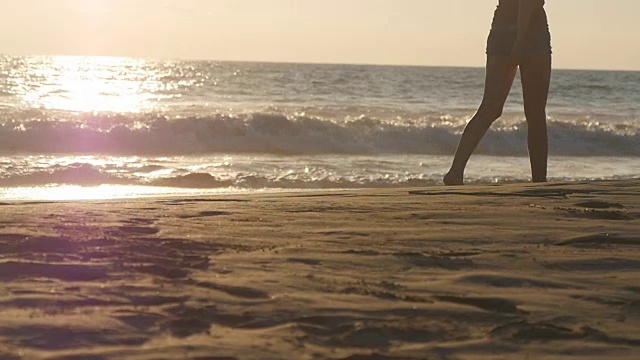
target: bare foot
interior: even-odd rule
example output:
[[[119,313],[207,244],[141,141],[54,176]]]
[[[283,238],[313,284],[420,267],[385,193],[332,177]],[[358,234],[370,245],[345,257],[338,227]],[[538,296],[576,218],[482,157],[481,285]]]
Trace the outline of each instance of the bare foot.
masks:
[[[446,186],[464,185],[463,179],[463,175],[455,172],[451,170],[444,176],[443,181]]]

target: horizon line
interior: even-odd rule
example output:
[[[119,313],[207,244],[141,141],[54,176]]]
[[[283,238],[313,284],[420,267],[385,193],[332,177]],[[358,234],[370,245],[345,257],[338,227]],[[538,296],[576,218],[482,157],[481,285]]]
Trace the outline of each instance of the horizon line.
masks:
[[[76,57],[80,58],[84,57],[109,58],[124,58],[146,60],[169,61],[190,61],[213,62],[242,63],[284,64],[299,65],[323,65],[360,66],[383,67],[420,67],[443,68],[485,68],[485,64],[476,66],[468,65],[438,65],[416,64],[384,63],[337,62],[291,61],[261,60],[225,60],[205,58],[156,57],[148,56],[112,55],[81,55],[59,54],[54,55],[50,54],[40,54],[20,55],[4,53],[0,53],[0,57]],[[640,68],[636,69],[616,69],[594,68],[581,68],[559,67],[554,67],[553,70],[580,71],[626,72],[640,72]]]

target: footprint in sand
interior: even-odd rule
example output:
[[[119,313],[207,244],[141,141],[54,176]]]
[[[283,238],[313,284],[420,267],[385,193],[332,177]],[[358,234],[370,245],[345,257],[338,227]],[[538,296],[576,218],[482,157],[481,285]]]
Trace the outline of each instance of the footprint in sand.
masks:
[[[163,316],[159,314],[149,313],[136,312],[132,312],[121,315],[113,316],[118,320],[131,327],[139,331],[146,332],[150,331],[153,328],[163,319]]]
[[[203,218],[207,217],[226,216],[231,215],[234,213],[223,211],[203,211],[196,214],[190,215],[183,215],[179,216],[179,218],[184,219]]]
[[[621,345],[634,346],[640,345],[640,340],[636,339],[630,339],[610,336],[606,333],[588,326],[583,326],[578,330],[546,323],[532,323],[525,321],[519,321],[494,328],[490,333],[491,337],[507,339],[518,342],[553,341],[557,342],[562,340],[571,341],[581,340],[589,342],[590,344],[596,342]]]
[[[477,196],[486,197],[522,197],[545,198],[558,198],[565,199],[575,191],[546,189],[533,189],[531,190],[526,190],[510,192],[475,191],[468,191],[464,190],[456,191],[427,191],[421,190],[408,192],[411,195],[437,196],[446,195]]]
[[[126,235],[151,235],[159,233],[159,229],[150,227],[132,226],[122,226],[118,228],[118,229]]]
[[[545,280],[538,280],[530,278],[491,274],[475,274],[473,275],[466,275],[459,278],[456,283],[476,285],[482,287],[513,288],[529,288],[552,289],[572,289],[577,287],[568,284],[558,283]]]
[[[225,285],[212,282],[202,281],[188,280],[187,284],[211,290],[222,292],[234,297],[252,300],[264,300],[271,299],[271,297],[267,292],[257,289],[246,287]]]
[[[322,261],[316,259],[298,258],[289,258],[285,261],[292,263],[299,263],[312,266],[318,266],[322,264]]]
[[[603,210],[579,208],[567,207],[555,207],[554,211],[565,214],[571,217],[588,219],[607,220],[618,220],[623,221],[630,220],[634,220],[634,217],[624,212],[615,210]]]
[[[475,268],[476,266],[470,259],[459,259],[442,256],[437,256],[425,255],[421,253],[410,253],[394,253],[394,255],[407,265],[423,268],[439,268],[447,270],[460,270],[464,269]]]
[[[202,307],[193,307],[186,305],[177,305],[166,310],[171,315],[163,327],[168,328],[172,335],[179,338],[184,338],[195,334],[204,333],[208,333],[216,313],[216,309],[215,306]]]
[[[620,204],[602,201],[585,201],[587,202],[582,202],[575,204],[576,206],[581,207],[595,209],[613,209],[611,208],[620,209],[624,209],[624,206]]]
[[[485,298],[469,297],[447,296],[435,296],[435,299],[441,301],[464,305],[472,306],[480,309],[498,313],[517,314],[527,314],[527,312],[522,310],[517,307],[517,304],[509,300],[498,298]]]
[[[111,330],[98,329],[88,324],[86,327],[76,326],[71,327],[67,325],[57,326],[38,324],[7,328],[0,327],[0,338],[5,337],[13,340],[11,344],[3,344],[35,349],[43,351],[68,350],[80,348],[84,346],[98,347],[107,345],[136,346],[141,346],[149,340],[147,337],[141,334],[133,334],[129,332],[124,334]],[[81,357],[84,359],[94,357]]]
[[[95,281],[107,278],[108,269],[104,266],[95,265],[63,264],[52,264],[31,262],[9,261],[0,263],[0,281],[12,281],[17,279],[32,278],[42,278],[57,279],[63,281]]]
[[[640,270],[640,260],[620,258],[595,258],[591,259],[573,260],[551,262],[542,264],[547,268],[555,270],[582,272],[595,272],[634,271]]]
[[[603,233],[601,234],[592,234],[573,237],[556,244],[558,246],[588,247],[598,247],[619,245],[626,246],[640,246],[640,236],[623,235],[611,233]]]

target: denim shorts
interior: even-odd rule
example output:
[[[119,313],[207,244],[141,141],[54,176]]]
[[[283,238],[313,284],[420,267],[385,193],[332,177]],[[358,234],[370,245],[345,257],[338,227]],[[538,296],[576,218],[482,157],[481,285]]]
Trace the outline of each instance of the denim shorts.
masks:
[[[517,28],[514,26],[494,26],[489,34],[487,42],[486,54],[493,56],[510,56],[517,37]],[[543,54],[552,54],[551,41],[551,36],[548,27],[545,28],[532,29],[527,36],[526,43],[524,50],[524,56],[538,55]]]

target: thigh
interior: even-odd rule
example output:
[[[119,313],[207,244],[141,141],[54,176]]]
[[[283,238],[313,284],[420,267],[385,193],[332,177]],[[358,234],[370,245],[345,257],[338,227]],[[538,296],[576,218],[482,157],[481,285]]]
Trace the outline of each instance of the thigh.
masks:
[[[530,111],[544,113],[547,103],[551,73],[551,54],[539,54],[525,57],[520,65],[520,69],[523,93],[524,106],[526,111]]]
[[[510,57],[504,56],[491,56],[487,56],[485,86],[482,106],[500,113],[502,109],[511,89],[518,67],[512,64]]]

